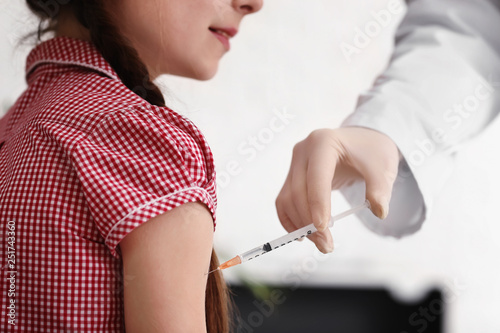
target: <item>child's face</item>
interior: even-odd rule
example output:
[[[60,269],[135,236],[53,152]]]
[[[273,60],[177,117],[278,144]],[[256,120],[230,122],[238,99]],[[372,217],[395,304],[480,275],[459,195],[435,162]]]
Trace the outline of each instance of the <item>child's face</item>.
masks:
[[[217,70],[219,60],[229,49],[229,38],[215,29],[221,29],[232,35],[238,30],[241,21],[244,16],[260,10],[263,0],[150,0],[146,1],[132,0],[120,0],[120,5],[109,8],[110,12],[115,15],[116,23],[122,32],[133,44],[146,64],[153,78],[165,73],[193,78],[200,80],[207,80],[214,76]]]

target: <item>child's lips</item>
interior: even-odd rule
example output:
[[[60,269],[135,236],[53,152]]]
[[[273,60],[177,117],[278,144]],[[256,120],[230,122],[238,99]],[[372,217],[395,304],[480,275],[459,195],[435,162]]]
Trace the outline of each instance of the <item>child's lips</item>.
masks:
[[[220,34],[224,36],[228,39],[232,38],[233,37],[237,34],[237,29],[230,27],[210,27],[209,29],[213,32],[219,33]]]
[[[230,48],[230,44],[229,40],[237,33],[236,29],[230,28],[218,28],[212,27],[208,29],[214,34],[214,35],[223,45],[228,52]]]

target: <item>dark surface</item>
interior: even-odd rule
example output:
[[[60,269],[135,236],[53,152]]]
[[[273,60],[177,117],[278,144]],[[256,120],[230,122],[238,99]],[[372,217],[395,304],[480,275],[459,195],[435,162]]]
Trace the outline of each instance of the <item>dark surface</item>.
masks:
[[[249,288],[238,286],[232,286],[233,297],[239,313],[234,333],[298,333],[309,332],[320,333],[324,332],[357,333],[433,333],[442,332],[443,320],[443,313],[445,309],[441,294],[438,290],[434,290],[417,303],[405,304],[395,301],[385,289],[336,289],[302,288],[294,290],[289,288],[268,286],[262,294],[266,295],[264,300],[255,297]]]

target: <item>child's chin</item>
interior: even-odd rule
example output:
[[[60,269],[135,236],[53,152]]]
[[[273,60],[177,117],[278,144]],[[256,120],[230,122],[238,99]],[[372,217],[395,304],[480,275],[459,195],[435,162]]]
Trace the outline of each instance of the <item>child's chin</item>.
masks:
[[[173,72],[164,73],[167,74],[198,80],[201,81],[204,81],[212,79],[216,74],[218,70],[218,66],[214,66],[209,68],[203,67],[193,67],[188,70]]]
[[[197,80],[202,81],[204,81],[212,79],[216,74],[218,70],[218,65],[213,65],[215,66],[203,67],[196,71],[193,71],[192,75],[190,77]]]
[[[203,75],[199,75],[193,78],[200,81],[206,81],[211,79],[215,76],[216,72],[215,70],[213,73],[208,73]]]

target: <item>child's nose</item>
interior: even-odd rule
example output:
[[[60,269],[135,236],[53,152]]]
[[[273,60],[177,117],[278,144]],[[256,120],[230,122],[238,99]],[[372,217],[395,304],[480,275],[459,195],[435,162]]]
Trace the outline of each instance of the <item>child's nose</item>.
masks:
[[[245,15],[251,14],[256,12],[260,10],[262,8],[263,4],[263,0],[233,0],[233,5],[235,9]]]

